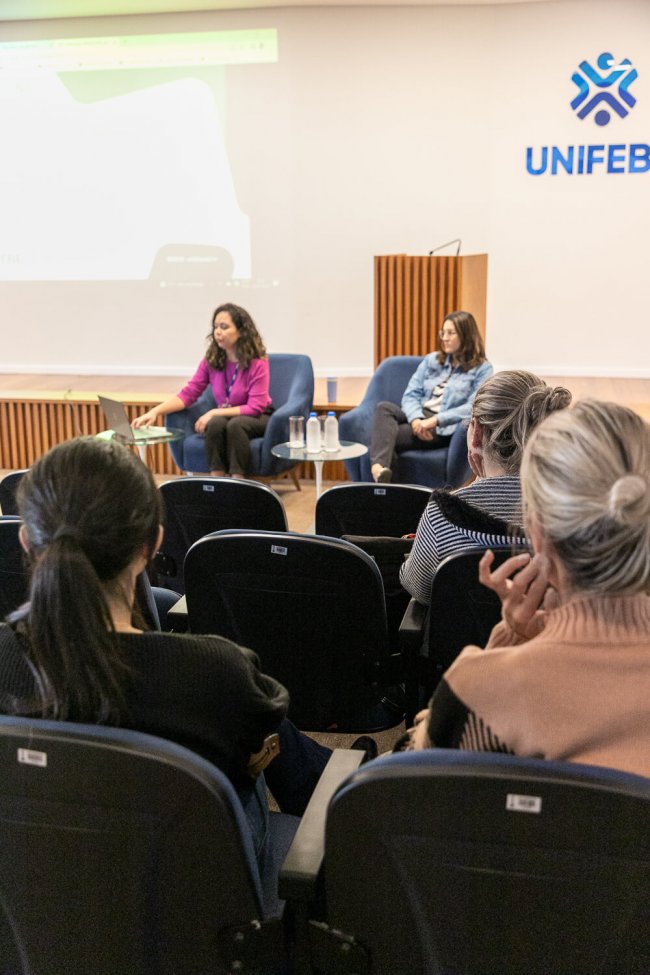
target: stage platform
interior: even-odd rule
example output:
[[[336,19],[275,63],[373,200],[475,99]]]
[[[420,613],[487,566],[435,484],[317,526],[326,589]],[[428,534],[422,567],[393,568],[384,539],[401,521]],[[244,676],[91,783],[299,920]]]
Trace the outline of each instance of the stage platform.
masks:
[[[188,377],[119,376],[32,374],[0,374],[0,471],[26,468],[51,446],[77,435],[92,435],[106,428],[96,395],[101,393],[123,401],[131,420],[183,386]],[[631,379],[612,377],[554,377],[545,377],[550,384],[568,386],[576,399],[592,397],[626,404],[650,422],[650,379]],[[339,415],[360,403],[369,381],[369,377],[346,377],[338,380],[337,403],[327,402],[326,379],[316,379],[314,409],[319,413],[333,410]],[[149,447],[149,463],[154,472],[161,475],[179,474],[166,445]],[[345,480],[346,474],[342,463],[325,464],[325,480]],[[299,473],[301,479],[313,479],[313,464],[304,464]]]

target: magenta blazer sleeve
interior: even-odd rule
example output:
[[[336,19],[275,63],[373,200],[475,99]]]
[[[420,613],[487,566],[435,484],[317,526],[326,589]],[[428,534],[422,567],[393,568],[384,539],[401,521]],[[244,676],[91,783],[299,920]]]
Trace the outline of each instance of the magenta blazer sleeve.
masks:
[[[231,394],[231,404],[241,406],[241,415],[260,416],[271,404],[271,398],[269,393],[270,379],[270,372],[268,359],[254,359],[248,369],[239,375]],[[241,382],[247,396],[240,401],[238,387]]]
[[[268,359],[253,359],[248,369],[240,370],[230,391],[229,402],[230,406],[239,406],[242,415],[259,416],[271,405],[271,398],[269,394],[270,376]],[[215,402],[219,405],[224,403],[226,395],[226,383],[224,371],[211,368],[204,357],[200,363],[194,375],[184,387],[177,394],[186,407],[193,405],[209,384],[213,391]]]
[[[184,387],[177,394],[186,407],[192,405],[199,397],[207,387],[211,379],[210,372],[215,370],[211,370],[205,358],[203,358],[200,363],[194,375]]]

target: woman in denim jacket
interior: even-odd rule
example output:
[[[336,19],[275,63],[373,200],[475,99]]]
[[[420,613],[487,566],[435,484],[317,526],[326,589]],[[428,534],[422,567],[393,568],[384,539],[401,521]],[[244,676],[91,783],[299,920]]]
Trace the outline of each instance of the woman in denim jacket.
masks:
[[[370,447],[371,469],[374,480],[384,483],[392,481],[397,454],[405,450],[420,449],[437,449],[447,447],[458,424],[469,420],[474,397],[479,387],[493,372],[491,364],[486,360],[483,342],[472,313],[456,310],[445,317],[440,335],[441,351],[427,354],[410,380],[402,398],[401,407],[386,401],[378,403],[375,409]]]

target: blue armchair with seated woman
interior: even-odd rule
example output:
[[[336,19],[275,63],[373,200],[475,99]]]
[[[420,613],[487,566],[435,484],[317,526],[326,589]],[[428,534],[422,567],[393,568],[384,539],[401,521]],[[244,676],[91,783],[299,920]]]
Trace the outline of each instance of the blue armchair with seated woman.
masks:
[[[465,426],[471,415],[471,406],[478,388],[494,371],[486,359],[483,341],[473,315],[464,311],[455,311],[446,316],[440,334],[441,350],[427,355],[419,364],[415,357],[400,356],[390,357],[380,364],[360,405],[340,418],[340,437],[369,445],[369,457],[345,463],[351,479],[422,484],[432,487],[461,486],[471,474],[466,457]]]

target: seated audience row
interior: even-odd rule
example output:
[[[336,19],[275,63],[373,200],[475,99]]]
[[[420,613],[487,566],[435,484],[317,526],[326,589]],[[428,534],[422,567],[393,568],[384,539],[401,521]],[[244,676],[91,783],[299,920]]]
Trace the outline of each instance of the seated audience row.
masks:
[[[495,627],[485,650],[468,646],[445,674],[427,709],[419,714],[412,740],[415,748],[438,746],[513,753],[520,756],[585,762],[650,776],[650,519],[650,427],[635,413],[617,404],[585,401],[549,416],[533,433],[525,449],[521,471],[525,528],[534,553],[514,556],[492,571],[492,553],[482,559],[481,580],[501,596],[504,620]]]
[[[411,735],[412,747],[447,746],[592,762],[650,776],[649,656],[650,608],[650,427],[634,413],[613,404],[585,402],[568,411],[566,390],[550,390],[528,373],[505,373],[504,388],[518,389],[521,409],[497,407],[498,376],[477,400],[469,440],[474,469],[481,477],[472,496],[478,498],[483,479],[510,480],[526,437],[521,468],[525,532],[536,554],[514,556],[492,572],[490,555],[483,559],[482,578],[502,599],[504,620],[493,632],[486,651],[469,646],[452,666]],[[265,769],[268,782],[282,810],[301,813],[330,753],[299,732],[285,719],[289,697],[280,683],[261,673],[255,655],[218,636],[188,636],[144,632],[133,614],[135,581],[161,543],[161,500],[150,472],[124,446],[84,438],[57,446],[37,462],[21,483],[19,505],[24,522],[22,537],[32,568],[30,602],[0,628],[0,710],[5,713],[122,725],[166,737],[192,748],[226,772],[236,786],[249,820],[262,872],[265,858],[267,804],[262,775],[266,737],[278,730],[282,751]],[[489,515],[508,520],[511,513],[486,507]],[[505,474],[497,478],[490,463],[498,457]]]

